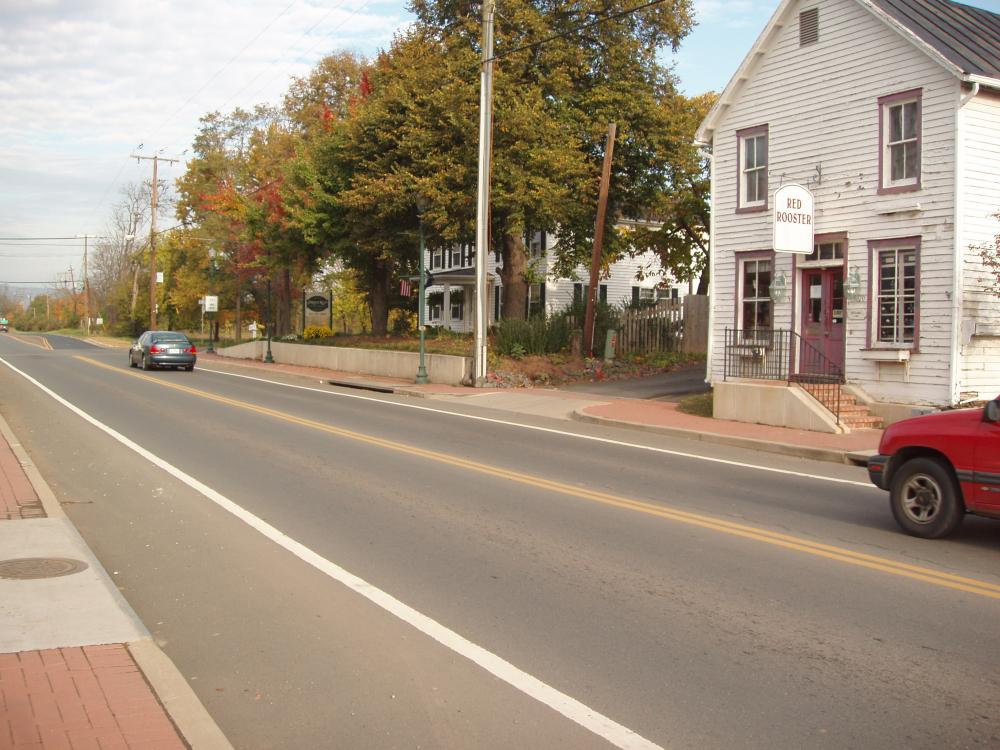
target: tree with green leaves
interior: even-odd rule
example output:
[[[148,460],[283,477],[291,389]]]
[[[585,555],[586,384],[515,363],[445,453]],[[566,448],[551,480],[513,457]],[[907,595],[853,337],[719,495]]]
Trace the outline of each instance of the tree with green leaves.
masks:
[[[668,136],[671,123],[665,104],[676,96],[674,78],[656,59],[663,47],[675,48],[692,27],[691,0],[669,0],[632,12],[593,0],[584,0],[556,7],[537,0],[514,0],[506,3],[497,22],[492,183],[492,231],[503,261],[504,317],[521,317],[525,315],[528,266],[524,240],[526,232],[541,229],[555,232],[558,239],[555,273],[565,274],[589,258],[594,229],[599,180],[608,124],[615,121],[618,130],[605,234],[605,258],[608,264],[629,250],[628,244],[610,229],[618,217],[644,217],[670,178],[664,163],[674,160],[678,142]],[[478,68],[470,53],[478,49],[479,19],[467,14],[468,7],[448,0],[414,0],[419,29],[428,37],[440,36],[445,55],[469,61],[463,79],[477,82]],[[469,137],[476,138],[472,122],[465,120]]]

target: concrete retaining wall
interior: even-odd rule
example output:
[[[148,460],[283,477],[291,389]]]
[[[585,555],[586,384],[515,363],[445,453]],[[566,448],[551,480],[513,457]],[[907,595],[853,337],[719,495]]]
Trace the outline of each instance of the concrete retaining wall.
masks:
[[[713,414],[714,418],[839,434],[847,431],[838,426],[832,415],[801,389],[769,382],[753,381],[722,381],[713,384]]]
[[[279,363],[320,368],[344,372],[405,379],[414,379],[419,363],[419,353],[407,352],[336,347],[271,341],[272,358]],[[425,362],[430,382],[443,384],[460,385],[470,381],[472,370],[472,357],[436,354],[425,354]],[[240,359],[263,359],[266,349],[266,341],[261,340],[215,350],[220,356]]]

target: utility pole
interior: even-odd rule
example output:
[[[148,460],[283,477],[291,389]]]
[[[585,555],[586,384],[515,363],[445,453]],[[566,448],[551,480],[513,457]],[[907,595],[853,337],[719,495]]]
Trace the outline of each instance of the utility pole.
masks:
[[[84,299],[84,315],[86,322],[86,329],[88,336],[91,332],[90,296],[88,268],[88,239],[93,238],[101,238],[98,236],[85,234],[76,236],[84,239],[83,271]]]
[[[153,164],[153,171],[151,197],[150,259],[150,330],[156,330],[157,307],[156,278],[156,227],[158,184],[157,170],[159,161],[171,163],[179,162],[181,160],[161,157],[155,154],[151,157],[132,154],[130,158],[136,158],[137,162],[141,160],[151,160]]]
[[[602,251],[604,227],[616,130],[616,123],[609,123],[599,194],[599,198],[595,228],[587,303],[586,307],[583,337],[583,349],[586,354],[593,356],[594,344],[595,313]]]
[[[69,269],[70,281],[70,285],[71,293],[73,301],[73,314],[75,317],[77,310],[76,296],[75,289],[75,281],[73,275],[72,265]]]
[[[477,197],[476,286],[476,299],[474,325],[475,346],[474,351],[474,387],[484,387],[486,380],[487,350],[488,304],[486,282],[486,273],[490,243],[490,221],[489,217],[492,140],[492,111],[493,65],[495,0],[484,0],[482,7],[482,56]]]

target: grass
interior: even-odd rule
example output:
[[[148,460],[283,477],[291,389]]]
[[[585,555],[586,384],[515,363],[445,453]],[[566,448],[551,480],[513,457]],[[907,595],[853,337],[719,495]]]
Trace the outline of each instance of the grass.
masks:
[[[677,409],[684,413],[696,416],[709,417],[713,417],[713,394],[710,392],[691,396],[679,402]]]

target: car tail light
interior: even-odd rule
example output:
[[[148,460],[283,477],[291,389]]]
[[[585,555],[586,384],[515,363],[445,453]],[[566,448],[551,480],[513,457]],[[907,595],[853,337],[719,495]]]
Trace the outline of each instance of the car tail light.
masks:
[[[150,353],[152,354],[161,353],[165,351],[165,349],[164,348],[157,345],[152,345],[150,348]]]
[[[197,352],[196,346],[192,344],[191,346],[185,349],[186,354],[187,353],[196,354]]]

